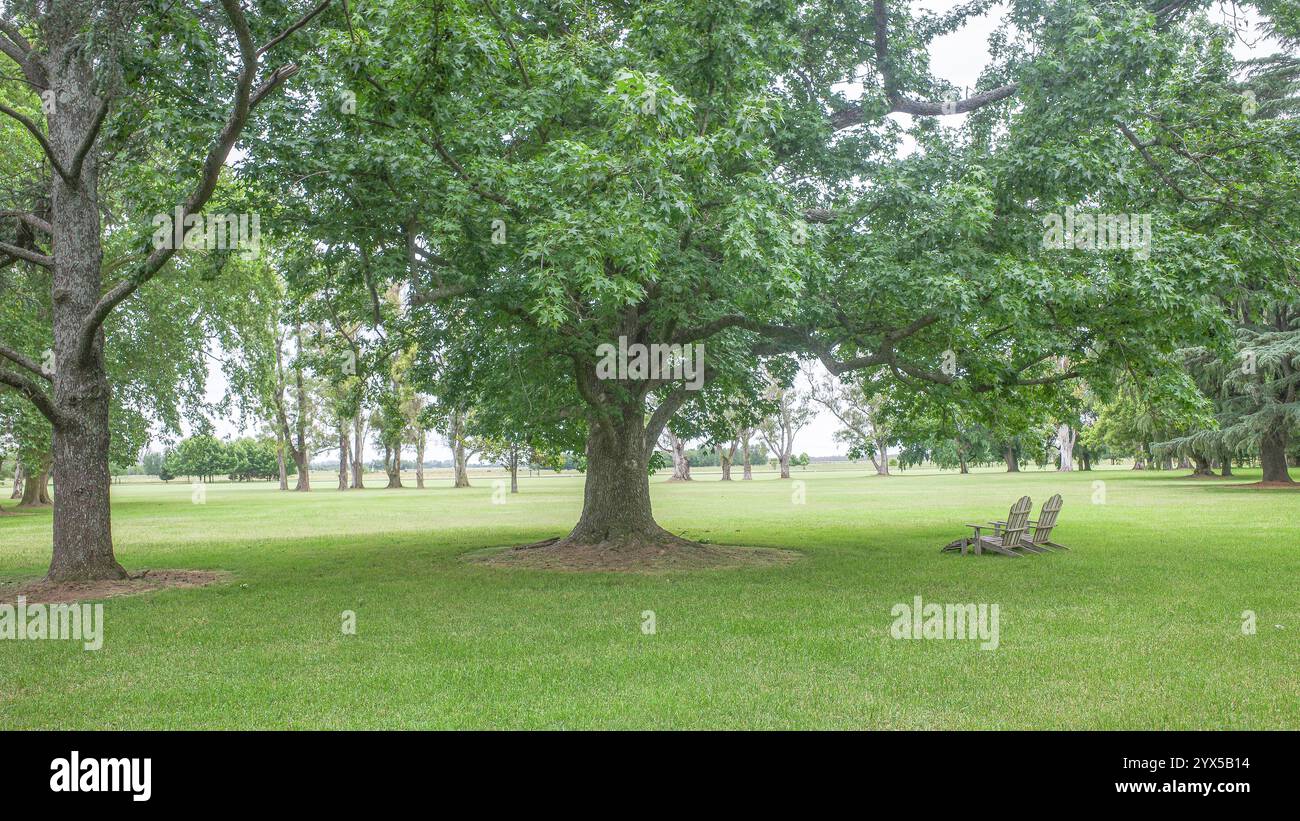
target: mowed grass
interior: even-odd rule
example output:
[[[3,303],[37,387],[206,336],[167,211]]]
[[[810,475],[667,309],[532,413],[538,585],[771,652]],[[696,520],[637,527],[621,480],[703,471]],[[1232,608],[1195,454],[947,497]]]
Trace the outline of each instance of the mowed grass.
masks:
[[[222,569],[234,574],[229,584],[107,600],[104,648],[90,653],[71,641],[0,641],[0,728],[1300,728],[1300,494],[1134,472],[919,474],[875,478],[860,470],[795,470],[802,487],[763,472],[756,481],[723,483],[703,470],[691,484],[653,483],[656,516],[672,531],[717,543],[794,548],[805,556],[793,566],[653,575],[560,573],[490,568],[463,561],[465,553],[562,534],[581,508],[581,476],[521,479],[521,493],[495,505],[490,477],[458,491],[441,479],[427,490],[337,492],[323,474],[312,494],[279,493],[270,485],[210,485],[204,505],[192,504],[189,484],[127,484],[114,487],[114,529],[119,558],[129,568]],[[939,554],[939,546],[963,533],[962,522],[1001,518],[1021,493],[1039,503],[1058,490],[1065,498],[1057,537],[1074,551],[1020,559]],[[893,640],[891,607],[919,595],[927,602],[999,604],[1000,648],[982,651],[977,641]],[[49,558],[50,514],[0,517],[0,581],[41,575]],[[341,613],[355,611],[357,635],[342,634]],[[1257,613],[1257,634],[1242,634],[1245,610]],[[654,611],[656,634],[643,634],[643,611]]]

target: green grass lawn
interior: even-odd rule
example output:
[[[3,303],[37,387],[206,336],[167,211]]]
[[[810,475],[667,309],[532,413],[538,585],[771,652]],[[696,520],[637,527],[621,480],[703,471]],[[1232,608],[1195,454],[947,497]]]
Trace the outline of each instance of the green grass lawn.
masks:
[[[0,641],[0,728],[1300,728],[1300,494],[1123,470],[1073,473],[904,474],[883,480],[856,470],[798,472],[806,503],[791,503],[795,488],[765,472],[755,481],[723,483],[703,470],[691,484],[654,483],[655,515],[672,531],[717,543],[795,548],[805,556],[793,566],[653,575],[561,573],[491,568],[463,561],[466,552],[562,534],[578,515],[581,477],[522,479],[520,494],[494,505],[492,479],[475,478],[476,487],[337,493],[323,474],[313,494],[279,493],[270,485],[213,485],[203,505],[192,504],[189,484],[125,484],[114,488],[114,529],[119,558],[129,568],[223,569],[234,573],[231,583],[108,600],[103,649],[91,653],[70,641]],[[1066,500],[1056,537],[1074,551],[1019,559],[938,553],[966,522],[1001,518],[1021,493],[1039,503],[1058,490]],[[971,641],[904,641],[890,638],[891,608],[918,595],[935,603],[998,603],[1001,647],[989,652]],[[50,513],[0,518],[0,580],[42,575],[50,549]],[[1244,610],[1257,613],[1258,633],[1242,634]],[[356,612],[357,635],[340,630],[344,610]],[[655,611],[656,634],[642,634],[642,612]],[[1104,482],[1104,504],[1093,503],[1098,481]]]

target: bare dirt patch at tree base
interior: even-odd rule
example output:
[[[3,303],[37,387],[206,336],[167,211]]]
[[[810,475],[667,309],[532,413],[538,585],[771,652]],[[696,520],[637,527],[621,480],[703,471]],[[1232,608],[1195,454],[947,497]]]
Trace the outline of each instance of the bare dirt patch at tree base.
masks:
[[[797,561],[803,555],[795,551],[772,548],[759,548],[703,544],[682,539],[588,543],[571,543],[559,538],[512,548],[496,548],[472,553],[467,556],[468,561],[500,568],[517,568],[575,572],[634,572],[649,573],[684,570],[723,569],[783,566]]]
[[[14,603],[19,596],[24,597],[29,604],[53,604],[97,600],[144,593],[162,589],[199,587],[228,580],[232,575],[224,571],[178,570],[148,570],[127,579],[61,582],[50,582],[43,579],[28,582],[24,584],[0,581],[0,603]]]

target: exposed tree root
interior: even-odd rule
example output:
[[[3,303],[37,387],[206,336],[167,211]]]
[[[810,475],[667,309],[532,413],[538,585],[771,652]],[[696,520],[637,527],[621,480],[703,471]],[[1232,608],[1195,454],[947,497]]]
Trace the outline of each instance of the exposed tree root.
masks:
[[[522,546],[472,555],[473,561],[494,566],[581,572],[652,572],[676,570],[775,566],[794,562],[802,555],[794,551],[769,548],[751,548],[697,543],[662,530],[657,533],[641,535],[627,535],[601,540],[576,539],[571,536],[544,540]]]

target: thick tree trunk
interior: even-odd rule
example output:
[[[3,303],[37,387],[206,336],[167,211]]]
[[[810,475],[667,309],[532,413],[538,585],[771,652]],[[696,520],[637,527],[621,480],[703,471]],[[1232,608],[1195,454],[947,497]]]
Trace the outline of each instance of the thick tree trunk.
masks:
[[[1221,461],[1221,470],[1220,475],[1225,478],[1229,478],[1233,477],[1232,464],[1232,458],[1230,454],[1224,454]]]
[[[19,507],[42,507],[51,505],[52,501],[48,492],[48,485],[50,469],[48,459],[39,471],[35,473],[25,473],[23,479],[23,485],[21,490]]]
[[[790,453],[782,453],[779,458],[780,476],[781,479],[790,479],[791,475],[790,471],[791,455]]]
[[[1260,456],[1263,473],[1262,481],[1294,484],[1289,475],[1286,458],[1286,449],[1288,442],[1288,430],[1285,426],[1277,425],[1260,438]]]
[[[586,449],[587,461],[583,509],[579,521],[564,541],[579,544],[653,541],[673,537],[657,525],[651,511],[648,468],[648,452],[641,420],[637,418],[622,424],[593,430],[589,436]]]
[[[110,389],[104,363],[104,336],[102,327],[96,330],[84,357],[80,349],[82,322],[91,314],[102,293],[102,255],[97,156],[93,150],[87,154],[75,185],[52,173],[53,246],[55,253],[52,285],[55,368],[52,397],[61,417],[53,426],[53,473],[57,491],[53,511],[53,554],[47,577],[51,581],[122,579],[128,575],[114,557],[111,530],[109,452]],[[99,103],[92,95],[93,77],[87,58],[79,52],[52,63],[51,87],[59,90],[59,101],[48,116],[50,141],[57,155],[73,158],[95,119]]]
[[[340,458],[338,480],[338,490],[345,491],[349,489],[349,466],[350,444],[346,422],[341,420],[338,427]]]
[[[1092,471],[1091,455],[1088,450],[1085,449],[1081,451],[1080,457],[1083,471]]]
[[[969,474],[969,470],[968,463],[964,455],[959,456],[959,473],[964,475],[965,474]]]
[[[352,489],[364,489],[364,455],[365,429],[364,414],[359,411],[353,422],[353,426]]]
[[[1210,476],[1214,476],[1210,460],[1206,457],[1199,454],[1194,454],[1193,458],[1195,465],[1193,475]]]
[[[1014,448],[1008,447],[1004,449],[1004,458],[1008,472],[1020,472],[1017,455]]]

